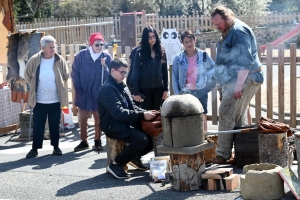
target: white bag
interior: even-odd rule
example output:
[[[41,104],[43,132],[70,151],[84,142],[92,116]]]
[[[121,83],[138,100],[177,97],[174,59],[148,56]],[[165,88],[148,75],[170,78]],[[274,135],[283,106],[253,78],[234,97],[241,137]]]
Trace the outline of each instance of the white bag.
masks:
[[[71,108],[69,108],[69,112],[70,113],[66,114],[63,112],[62,111],[63,120],[64,128],[67,129],[71,129],[75,127],[72,116],[72,112]]]
[[[150,163],[150,176],[152,179],[154,183],[159,182],[166,179],[165,174],[170,171],[169,168],[169,156],[162,156],[160,157],[155,157],[151,158]]]

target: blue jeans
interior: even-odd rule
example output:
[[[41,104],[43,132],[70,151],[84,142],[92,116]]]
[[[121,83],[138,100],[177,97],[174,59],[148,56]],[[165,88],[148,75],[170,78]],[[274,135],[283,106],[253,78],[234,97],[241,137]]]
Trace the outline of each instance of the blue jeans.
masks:
[[[33,130],[33,141],[32,148],[34,149],[38,149],[42,148],[44,136],[45,128],[46,121],[48,116],[49,132],[50,130],[51,145],[55,148],[57,148],[59,144],[59,139],[60,135],[59,131],[61,112],[60,102],[57,103],[47,104],[36,103],[36,105],[33,110],[33,121],[34,125]]]

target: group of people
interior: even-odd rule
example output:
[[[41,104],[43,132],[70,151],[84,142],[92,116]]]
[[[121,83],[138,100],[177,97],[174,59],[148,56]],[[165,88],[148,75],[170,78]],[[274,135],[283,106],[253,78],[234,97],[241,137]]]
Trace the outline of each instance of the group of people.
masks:
[[[168,97],[168,72],[165,53],[156,30],[149,26],[143,29],[141,43],[131,53],[132,86],[129,90],[124,81],[129,72],[128,62],[120,58],[112,59],[110,55],[103,51],[104,39],[102,33],[93,33],[89,39],[89,47],[81,51],[76,55],[72,68],[71,76],[76,94],[75,103],[79,111],[79,121],[81,142],[73,151],[80,151],[89,148],[87,126],[87,119],[93,115],[95,123],[94,150],[102,150],[101,135],[103,130],[107,137],[123,141],[128,144],[124,150],[112,160],[107,170],[118,179],[125,179],[131,177],[123,170],[123,165],[127,163],[140,170],[146,170],[140,159],[153,149],[152,138],[144,132],[139,120],[151,120],[156,117],[164,100]],[[204,51],[196,48],[196,38],[191,31],[183,31],[180,37],[184,50],[174,58],[172,73],[172,83],[174,94],[191,94],[198,98],[203,107],[204,130],[207,131],[207,125],[206,121],[208,94],[217,83],[221,98],[219,110],[219,131],[230,130],[237,126],[242,126],[245,121],[245,113],[251,99],[258,90],[264,79],[256,47],[256,40],[253,32],[249,26],[235,17],[232,11],[222,5],[216,5],[211,12],[211,22],[222,33],[217,45],[217,53],[215,61]],[[59,130],[61,107],[68,106],[66,88],[66,84],[69,74],[67,65],[63,58],[55,52],[55,39],[51,36],[44,36],[41,40],[41,51],[30,58],[27,64],[25,78],[31,88],[29,100],[29,104],[33,109],[34,118],[33,139],[32,149],[25,157],[30,158],[37,156],[38,149],[42,147],[45,124],[48,116],[51,141],[54,156],[63,154],[59,147]],[[233,143],[233,134],[218,135],[217,155],[211,162],[221,164],[231,157],[231,151]]]

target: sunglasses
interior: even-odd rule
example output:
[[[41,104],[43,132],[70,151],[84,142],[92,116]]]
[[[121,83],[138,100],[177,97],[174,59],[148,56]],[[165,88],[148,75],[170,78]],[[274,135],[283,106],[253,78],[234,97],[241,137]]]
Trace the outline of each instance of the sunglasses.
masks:
[[[104,43],[99,43],[101,44],[95,44],[96,47],[103,46],[104,46]]]
[[[128,71],[121,71],[117,69],[115,70],[120,72],[122,76],[124,76],[128,75]]]

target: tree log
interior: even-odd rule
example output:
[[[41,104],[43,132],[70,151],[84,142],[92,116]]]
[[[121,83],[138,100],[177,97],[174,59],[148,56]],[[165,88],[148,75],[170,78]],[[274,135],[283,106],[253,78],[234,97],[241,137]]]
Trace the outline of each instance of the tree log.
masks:
[[[203,152],[200,152],[192,155],[178,154],[170,154],[170,163],[171,165],[173,178],[172,183],[174,190],[185,191],[195,190],[199,190],[201,185],[201,175],[205,170],[205,165]]]
[[[259,155],[260,163],[266,163],[275,164],[280,166],[283,167],[287,166],[288,162],[288,145],[286,133],[259,133],[258,137],[259,149]]]
[[[126,144],[125,142],[114,139],[112,139],[108,137],[106,137],[106,141],[107,157],[107,167],[110,163],[110,162],[114,160],[116,156],[120,154],[126,146]],[[126,163],[123,167],[126,173],[128,171],[128,167]]]

